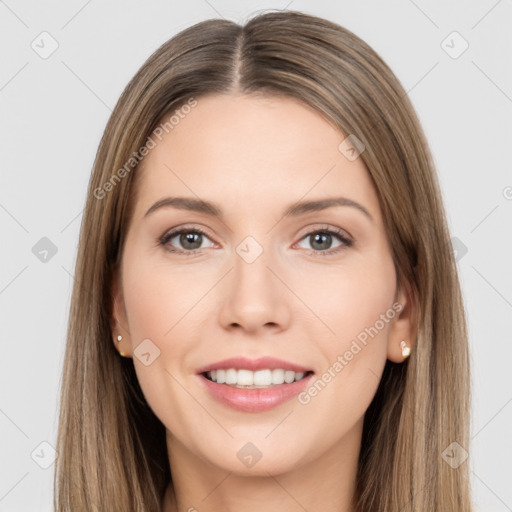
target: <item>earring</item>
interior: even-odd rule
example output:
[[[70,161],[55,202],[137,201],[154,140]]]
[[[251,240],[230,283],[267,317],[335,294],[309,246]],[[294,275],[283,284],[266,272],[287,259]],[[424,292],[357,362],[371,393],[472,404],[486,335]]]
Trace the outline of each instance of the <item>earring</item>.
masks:
[[[121,337],[123,336],[119,335],[117,337],[117,342],[121,342],[123,338]],[[121,351],[119,352],[122,357],[124,357],[127,355]]]
[[[400,346],[402,351],[402,355],[405,359],[406,358],[410,355],[410,349],[404,339],[400,342]]]

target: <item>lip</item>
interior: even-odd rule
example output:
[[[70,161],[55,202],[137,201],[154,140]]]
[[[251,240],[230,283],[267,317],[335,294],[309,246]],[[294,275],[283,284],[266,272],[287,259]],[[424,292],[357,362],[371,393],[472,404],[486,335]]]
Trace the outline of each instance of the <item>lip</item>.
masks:
[[[277,358],[267,356],[256,359],[251,359],[244,357],[234,357],[209,364],[198,369],[197,373],[202,384],[215,400],[233,409],[244,412],[261,412],[269,410],[289,400],[304,390],[311,380],[314,374],[313,370],[298,364]],[[216,383],[206,378],[205,373],[209,371],[221,369],[225,370],[230,368],[251,370],[251,371],[280,369],[311,374],[298,381],[288,384],[284,383],[264,389],[244,389]]]
[[[222,384],[218,384],[208,379],[201,372],[198,377],[212,397],[222,404],[238,411],[255,413],[267,411],[284,403],[300,393],[308,386],[315,374],[313,372],[299,381],[295,381],[289,384],[284,383],[279,385],[275,385],[265,389],[248,389],[238,388]]]
[[[282,369],[296,372],[303,372],[314,371],[310,368],[307,368],[303,366],[277,358],[267,356],[256,359],[251,359],[243,357],[235,357],[212,363],[202,367],[197,370],[197,374],[201,374],[210,371],[220,369],[228,369],[232,368],[239,369],[245,369],[253,371],[268,369]]]

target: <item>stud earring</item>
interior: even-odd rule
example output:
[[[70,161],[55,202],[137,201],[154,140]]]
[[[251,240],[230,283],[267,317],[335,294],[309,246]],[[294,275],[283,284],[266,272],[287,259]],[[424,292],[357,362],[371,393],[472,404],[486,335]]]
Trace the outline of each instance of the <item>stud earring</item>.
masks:
[[[121,335],[118,335],[117,338],[117,342],[121,342],[123,338]],[[123,352],[121,351],[119,352],[122,357],[124,357],[127,355]]]
[[[410,349],[404,339],[400,342],[400,346],[402,351],[402,355],[405,359],[406,358],[410,355]]]

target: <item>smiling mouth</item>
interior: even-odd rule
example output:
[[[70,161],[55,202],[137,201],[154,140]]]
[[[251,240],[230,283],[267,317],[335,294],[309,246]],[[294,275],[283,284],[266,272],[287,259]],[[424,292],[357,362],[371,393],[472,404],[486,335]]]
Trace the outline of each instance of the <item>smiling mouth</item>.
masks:
[[[208,380],[217,384],[222,384],[230,387],[242,389],[265,389],[283,385],[287,385],[302,380],[315,372],[312,371],[298,372],[276,368],[277,369],[266,369],[254,371],[243,369],[229,368],[231,369],[221,369],[204,372],[200,374]]]

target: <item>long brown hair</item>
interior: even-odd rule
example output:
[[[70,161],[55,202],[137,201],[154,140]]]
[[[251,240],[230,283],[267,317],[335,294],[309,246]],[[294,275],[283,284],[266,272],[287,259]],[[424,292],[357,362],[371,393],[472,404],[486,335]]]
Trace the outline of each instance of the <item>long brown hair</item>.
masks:
[[[127,511],[159,511],[166,486],[172,481],[166,450],[165,428],[149,407],[141,391],[131,358],[121,358],[112,343],[112,278],[118,265],[137,190],[138,155],[165,116],[208,94],[241,93],[293,97],[309,105],[346,135],[353,134],[366,146],[360,155],[376,187],[399,281],[409,285],[418,307],[417,338],[411,357],[402,365],[387,361],[381,383],[365,416],[355,499],[358,512],[472,511],[467,461],[454,468],[442,453],[454,442],[456,450],[468,449],[469,432],[470,380],[466,324],[458,276],[434,164],[423,131],[407,95],[397,78],[374,50],[349,30],[322,18],[291,11],[261,13],[242,25],[218,19],[204,21],[184,30],[161,46],[147,61],[124,90],[108,122],[96,156],[81,227],[64,362],[55,477],[54,505],[57,512],[86,510]]]

